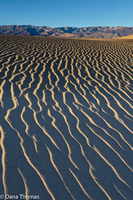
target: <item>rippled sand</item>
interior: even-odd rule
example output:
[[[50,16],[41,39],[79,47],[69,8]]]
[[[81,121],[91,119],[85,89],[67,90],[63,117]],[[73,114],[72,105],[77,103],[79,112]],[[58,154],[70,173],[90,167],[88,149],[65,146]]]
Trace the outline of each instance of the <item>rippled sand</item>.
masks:
[[[70,199],[83,200],[91,199],[98,200],[107,200],[105,199],[119,200],[124,199],[133,200],[133,85],[133,43],[127,42],[121,42],[62,39],[13,36],[0,36],[0,37],[0,133],[1,131],[0,146],[1,161],[0,170],[0,194],[4,194],[17,195],[21,194],[28,195],[39,195],[40,200],[72,200]]]

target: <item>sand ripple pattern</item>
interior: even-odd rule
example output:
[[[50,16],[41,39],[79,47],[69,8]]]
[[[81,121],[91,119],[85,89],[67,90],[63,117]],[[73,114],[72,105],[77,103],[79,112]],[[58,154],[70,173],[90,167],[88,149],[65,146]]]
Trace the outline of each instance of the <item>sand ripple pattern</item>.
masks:
[[[0,147],[1,159],[0,170],[1,172],[0,193],[13,195],[14,194],[39,195],[41,200],[46,200],[50,199],[57,200],[85,200],[89,199],[100,200],[110,200],[133,199],[133,162],[132,158],[133,154],[133,43],[100,41],[95,41],[33,37],[9,36],[0,36]]]

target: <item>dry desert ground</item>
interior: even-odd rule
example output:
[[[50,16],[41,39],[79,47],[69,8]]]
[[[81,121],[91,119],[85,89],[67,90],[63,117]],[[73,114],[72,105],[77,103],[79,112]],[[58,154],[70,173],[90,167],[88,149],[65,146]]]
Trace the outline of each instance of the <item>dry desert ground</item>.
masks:
[[[70,200],[86,200],[90,199],[95,200],[133,200],[133,42],[122,40],[89,40],[67,39],[20,36],[0,35],[0,147],[0,153],[1,157],[0,168],[0,198],[11,199]]]

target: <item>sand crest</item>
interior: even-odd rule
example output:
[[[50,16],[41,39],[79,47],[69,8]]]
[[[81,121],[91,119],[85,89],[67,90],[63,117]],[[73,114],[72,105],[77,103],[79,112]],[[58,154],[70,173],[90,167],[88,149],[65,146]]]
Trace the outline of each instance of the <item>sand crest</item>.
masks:
[[[132,159],[133,151],[133,43],[129,42],[64,39],[35,37],[13,36],[0,35],[0,146],[1,159],[0,172],[1,170],[0,194],[17,195],[21,199],[19,194],[23,194],[24,199],[31,199],[31,194],[34,199],[46,200],[50,199],[63,200],[85,200],[89,199],[100,200],[106,200],[133,199],[133,163]]]

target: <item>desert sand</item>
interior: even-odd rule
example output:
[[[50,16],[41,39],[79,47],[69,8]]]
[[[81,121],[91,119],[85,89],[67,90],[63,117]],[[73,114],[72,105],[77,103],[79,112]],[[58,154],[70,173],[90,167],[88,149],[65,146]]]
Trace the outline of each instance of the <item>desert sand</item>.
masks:
[[[132,200],[133,198],[133,108],[133,42],[84,40],[18,36],[0,35],[0,146],[1,163],[0,166],[0,195],[5,195],[9,197],[21,199],[60,200],[86,200],[90,199],[97,200]]]
[[[133,35],[129,35],[125,36],[116,38],[117,39],[133,39]]]

